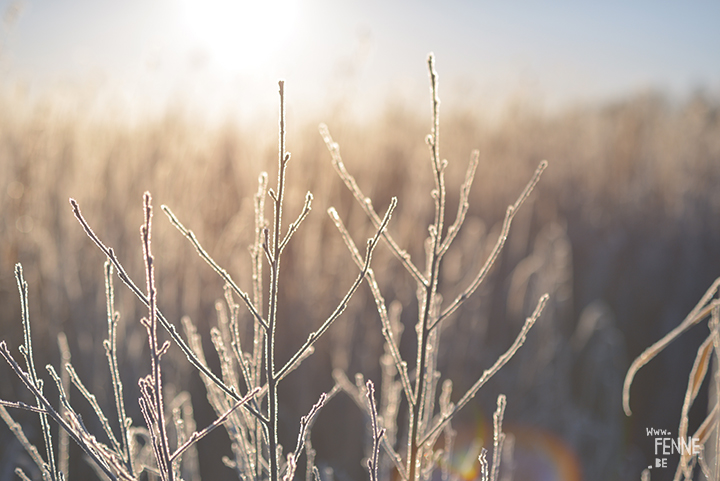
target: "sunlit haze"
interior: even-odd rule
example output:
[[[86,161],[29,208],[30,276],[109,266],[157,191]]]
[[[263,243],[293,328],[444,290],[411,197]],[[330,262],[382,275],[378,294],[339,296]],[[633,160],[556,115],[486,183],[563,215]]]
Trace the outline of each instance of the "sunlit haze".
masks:
[[[274,113],[277,78],[287,79],[289,107],[306,115],[322,117],[336,113],[366,116],[390,102],[411,104],[427,92],[424,58],[430,50],[435,52],[442,83],[441,95],[446,105],[459,105],[489,112],[514,99],[530,99],[540,108],[552,109],[579,102],[603,101],[653,89],[680,98],[699,88],[720,92],[720,3],[715,1],[579,3],[575,2],[401,1],[334,2],[327,0],[282,0],[246,2],[185,0],[130,0],[126,2],[80,0],[15,2],[4,0],[0,4],[4,16],[0,55],[3,88],[22,90],[34,99],[54,96],[95,108],[108,106],[137,115],[178,107],[208,118],[236,117],[245,121]]]
[[[238,2],[219,0],[185,0],[184,20],[192,39],[205,49],[222,68],[232,72],[250,72],[264,69],[271,65],[289,39],[295,35],[295,28],[301,21],[296,0],[274,0],[247,2]]]

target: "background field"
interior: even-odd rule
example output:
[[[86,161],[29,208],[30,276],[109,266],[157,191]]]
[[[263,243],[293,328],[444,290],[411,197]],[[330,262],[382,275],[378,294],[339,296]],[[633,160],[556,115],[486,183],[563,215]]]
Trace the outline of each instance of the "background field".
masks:
[[[442,112],[441,155],[448,160],[449,212],[454,212],[459,185],[472,148],[481,152],[468,221],[444,267],[441,290],[447,300],[471,279],[495,240],[506,205],[511,204],[542,158],[551,165],[513,227],[508,245],[488,282],[444,329],[440,370],[455,381],[456,392],[462,392],[507,348],[542,292],[551,292],[551,302],[519,353],[461,414],[458,452],[471,448],[473,438],[489,440],[488,424],[498,392],[508,394],[507,429],[516,434],[517,479],[539,479],[542,462],[567,470],[577,461],[586,480],[639,479],[639,471],[651,463],[653,444],[644,431],[651,426],[676,432],[682,397],[695,350],[707,331],[697,326],[639,374],[632,389],[633,418],[622,415],[620,396],[623,376],[631,360],[680,321],[720,271],[720,100],[701,92],[679,103],[654,94],[637,95],[598,107],[580,107],[549,115],[519,103],[491,123],[473,114],[474,106]],[[140,235],[142,192],[151,190],[157,207],[166,203],[198,236],[210,253],[249,289],[252,199],[261,170],[275,171],[277,134],[272,124],[241,128],[232,124],[210,127],[178,109],[158,119],[129,123],[8,94],[0,98],[0,333],[14,351],[22,341],[19,301],[12,266],[21,261],[30,287],[30,308],[37,365],[59,364],[56,335],[66,332],[78,374],[103,405],[113,402],[101,343],[106,335],[102,257],[72,216],[67,197],[75,197],[95,231],[116,251],[134,278],[143,279]],[[294,240],[284,261],[279,356],[288,356],[333,307],[357,274],[349,255],[324,210],[334,204],[358,242],[371,234],[370,224],[333,171],[315,123],[290,112],[288,218],[298,214],[306,189],[315,194],[314,210]],[[430,129],[429,118],[398,102],[363,124],[339,117],[326,120],[350,170],[380,211],[395,194],[400,202],[389,229],[420,265],[431,212],[429,155],[423,139]],[[379,320],[369,290],[363,285],[346,312],[317,346],[317,352],[281,386],[281,443],[294,444],[298,420],[331,384],[333,366],[378,379],[382,339]],[[154,233],[160,308],[175,323],[188,314],[198,325],[206,343],[215,320],[214,301],[222,296],[222,283],[158,210]],[[320,466],[332,466],[338,481],[363,480],[364,420],[351,401],[340,395],[325,408],[312,435]],[[140,423],[135,380],[148,371],[146,334],[137,321],[145,309],[117,282],[117,307],[121,314],[121,364],[131,416]],[[405,333],[400,348],[413,359],[414,284],[382,244],[372,262],[387,300],[402,302]],[[166,371],[168,383],[191,392],[199,427],[214,419],[199,378],[176,349]],[[233,473],[218,460],[230,450],[225,434],[218,431],[198,444],[205,479],[233,479]],[[0,481],[13,479],[13,465],[25,456],[4,423],[0,428]],[[30,401],[8,366],[0,366],[0,399]],[[13,412],[36,440],[35,414]],[[74,449],[71,476],[84,477],[88,469]],[[89,430],[99,432],[90,411],[84,411]],[[698,423],[703,405],[690,418]]]

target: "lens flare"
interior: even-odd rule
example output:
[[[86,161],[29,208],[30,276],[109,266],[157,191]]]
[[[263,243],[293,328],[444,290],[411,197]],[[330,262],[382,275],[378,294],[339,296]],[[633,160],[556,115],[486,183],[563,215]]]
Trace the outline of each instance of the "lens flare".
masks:
[[[554,434],[542,429],[522,426],[506,426],[506,434],[514,436],[514,446],[512,466],[501,464],[501,478],[506,469],[513,469],[513,478],[528,481],[580,481],[582,477],[581,465],[577,456],[567,444]],[[460,432],[451,462],[451,471],[461,479],[467,481],[480,480],[480,469],[478,458],[483,446],[488,450],[488,460],[492,460],[492,425],[482,418],[476,424],[471,436]]]

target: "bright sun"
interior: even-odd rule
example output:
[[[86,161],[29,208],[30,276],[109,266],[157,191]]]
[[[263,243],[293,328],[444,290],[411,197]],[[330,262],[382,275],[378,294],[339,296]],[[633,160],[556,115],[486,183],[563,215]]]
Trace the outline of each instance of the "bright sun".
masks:
[[[210,55],[212,59],[231,71],[249,71],[268,65],[278,54],[295,27],[298,13],[297,0],[185,0],[185,11],[187,25],[195,38]]]

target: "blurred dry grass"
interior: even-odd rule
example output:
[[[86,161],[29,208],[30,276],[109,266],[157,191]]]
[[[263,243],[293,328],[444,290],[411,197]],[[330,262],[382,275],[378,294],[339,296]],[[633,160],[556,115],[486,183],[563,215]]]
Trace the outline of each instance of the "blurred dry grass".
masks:
[[[508,394],[507,423],[540,427],[562,437],[581,459],[586,479],[636,479],[652,450],[645,427],[674,429],[692,356],[680,355],[701,341],[690,334],[637,379],[633,420],[623,418],[619,396],[628,361],[673,327],[720,271],[720,100],[699,94],[681,104],[672,104],[659,95],[646,94],[596,108],[580,108],[550,116],[517,107],[492,126],[468,111],[444,112],[441,131],[444,158],[449,158],[448,186],[459,186],[471,149],[481,150],[468,221],[445,265],[447,283],[462,286],[461,267],[478,266],[497,235],[499,221],[541,158],[551,160],[550,168],[513,227],[507,247],[487,286],[458,312],[443,334],[442,372],[451,372],[460,393],[504,350],[540,292],[551,292],[552,301],[519,353],[464,418],[471,434],[478,417],[490,416],[497,391]],[[106,334],[102,258],[72,217],[67,198],[75,197],[97,233],[116,251],[132,276],[142,280],[143,270],[139,233],[142,193],[149,189],[158,203],[168,204],[195,232],[205,247],[246,289],[250,287],[250,246],[253,234],[252,200],[259,171],[276,169],[276,131],[246,131],[232,125],[210,129],[179,113],[134,125],[56,109],[52,104],[28,104],[20,97],[4,95],[0,101],[0,335],[11,347],[21,344],[20,308],[12,267],[22,261],[29,286],[34,341],[39,365],[58,362],[56,334],[66,331],[78,373],[101,402],[112,402],[101,343]],[[324,211],[333,204],[355,236],[370,234],[370,224],[331,169],[329,157],[314,124],[289,125],[288,150],[292,152],[287,193],[291,219],[300,211],[306,189],[315,195],[315,208],[287,252],[282,275],[286,277],[281,305],[293,322],[279,329],[279,352],[293,352],[342,295],[356,273],[346,249]],[[389,229],[415,259],[423,259],[423,228],[432,212],[427,148],[424,143],[430,122],[395,106],[365,125],[325,118],[342,149],[344,161],[381,212],[394,194],[400,201]],[[383,342],[371,295],[363,288],[310,360],[281,387],[281,402],[291,406],[279,430],[282,444],[292,444],[297,420],[331,384],[332,365],[377,377]],[[222,283],[164,218],[157,221],[154,232],[160,307],[174,323],[187,313],[206,335],[215,315],[214,301],[222,295]],[[319,461],[334,467],[338,480],[362,479],[363,422],[348,400],[337,399],[325,408],[313,433]],[[130,400],[136,398],[133,381],[146,372],[144,332],[136,322],[143,309],[129,293],[118,287],[116,307],[122,315],[120,360]],[[409,333],[417,313],[410,308],[415,286],[382,245],[372,263],[388,302],[397,299],[407,307],[402,316]],[[166,379],[191,390],[199,425],[206,425],[212,417],[201,382],[180,360],[167,369]],[[218,467],[220,455],[230,453],[219,432],[200,443],[201,467],[218,479],[234,475]],[[0,480],[12,479],[11,462],[19,453],[4,425],[0,429]],[[14,400],[28,397],[6,367],[0,367],[0,398]],[[404,336],[401,348],[413,356],[411,336]],[[128,402],[129,414],[139,420],[136,406]],[[454,210],[458,197],[448,197],[450,210]],[[34,418],[17,412],[20,422]],[[83,470],[75,460],[74,474]]]

